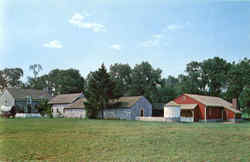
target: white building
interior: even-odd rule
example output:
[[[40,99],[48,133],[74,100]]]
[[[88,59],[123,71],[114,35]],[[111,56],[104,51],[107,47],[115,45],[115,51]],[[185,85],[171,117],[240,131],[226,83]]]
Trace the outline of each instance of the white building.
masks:
[[[171,102],[167,104],[164,107],[164,115],[165,121],[180,121],[180,117],[181,107],[180,105],[173,102]]]
[[[53,117],[63,117],[64,115],[64,108],[69,105],[73,103],[80,98],[84,97],[82,93],[75,93],[71,94],[68,94],[58,95],[52,98],[49,102],[52,106],[52,113]]]

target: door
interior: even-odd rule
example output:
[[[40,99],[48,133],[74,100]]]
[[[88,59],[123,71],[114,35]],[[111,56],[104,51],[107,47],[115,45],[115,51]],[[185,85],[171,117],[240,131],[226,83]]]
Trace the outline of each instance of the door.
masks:
[[[223,110],[223,120],[226,121],[227,119],[227,114],[225,110]]]
[[[144,115],[144,111],[145,110],[141,109],[140,114],[141,117],[145,116]]]

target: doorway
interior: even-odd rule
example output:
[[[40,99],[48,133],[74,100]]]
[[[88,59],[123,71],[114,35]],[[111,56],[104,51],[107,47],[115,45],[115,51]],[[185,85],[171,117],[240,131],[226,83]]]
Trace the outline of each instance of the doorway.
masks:
[[[226,121],[227,119],[227,114],[225,110],[223,110],[223,115],[222,113],[223,117],[223,120]]]
[[[145,116],[144,115],[144,111],[145,110],[141,109],[140,114],[141,117]]]

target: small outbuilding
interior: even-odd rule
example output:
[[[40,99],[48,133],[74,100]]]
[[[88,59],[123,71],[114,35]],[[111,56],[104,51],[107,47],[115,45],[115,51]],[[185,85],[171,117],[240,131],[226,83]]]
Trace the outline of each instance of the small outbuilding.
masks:
[[[71,104],[75,103],[78,99],[82,98],[85,96],[81,93],[74,93],[70,94],[63,94],[55,96],[49,101],[49,104],[53,105],[52,106],[52,111],[51,109],[53,117],[63,117],[64,115],[64,108],[70,105]]]
[[[69,118],[86,118],[86,111],[84,107],[84,102],[86,102],[86,99],[84,98],[80,98],[73,103],[66,106],[65,107],[63,111],[64,117]]]
[[[177,122],[175,121],[180,121],[180,115],[181,109],[181,105],[177,104],[174,102],[170,102],[164,106],[164,115],[165,121],[173,121]]]
[[[136,117],[151,117],[152,115],[152,106],[150,102],[143,96],[130,96],[126,97],[122,97],[120,98],[115,102],[119,103],[120,106],[118,107],[105,109],[104,112],[104,118],[107,119],[117,119],[132,120],[136,120]]]

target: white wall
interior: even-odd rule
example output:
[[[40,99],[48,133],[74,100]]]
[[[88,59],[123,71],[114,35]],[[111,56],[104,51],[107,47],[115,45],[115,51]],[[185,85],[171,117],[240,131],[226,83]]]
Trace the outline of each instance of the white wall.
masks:
[[[59,115],[58,111],[62,114],[64,114],[64,112],[63,112],[65,107],[69,104],[53,104],[52,107],[52,113],[53,117],[59,117],[60,113]]]
[[[86,118],[86,110],[84,109],[65,109],[64,112],[64,117],[69,118]]]
[[[10,107],[13,107],[15,104],[15,100],[10,93],[6,90],[5,89],[3,93],[0,97],[0,107],[3,105]]]
[[[165,106],[164,109],[164,118],[180,118],[180,112],[181,108],[178,106]]]

